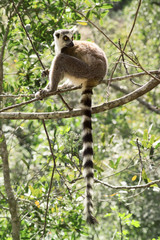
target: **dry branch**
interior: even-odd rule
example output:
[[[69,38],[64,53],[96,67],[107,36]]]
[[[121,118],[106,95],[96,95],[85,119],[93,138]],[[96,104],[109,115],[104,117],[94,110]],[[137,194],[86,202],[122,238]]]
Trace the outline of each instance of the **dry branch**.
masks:
[[[45,214],[45,219],[43,233],[44,236],[46,232],[47,218],[48,211],[49,201],[51,190],[53,183],[53,179],[56,168],[56,162],[55,158],[51,144],[51,143],[48,132],[46,126],[45,122],[46,121],[42,120],[43,126],[45,131],[49,146],[51,154],[53,161],[53,166],[51,178],[48,192],[47,199],[47,204]]]
[[[1,109],[0,112],[1,112],[15,108],[19,107],[32,103],[36,101],[38,101],[41,99],[35,98],[32,99],[18,104],[12,105],[11,106]],[[58,95],[62,97],[60,94],[62,92],[75,90],[81,87],[74,87],[67,90],[63,90],[59,89],[57,91],[53,92],[51,92],[47,93],[45,97],[42,98],[44,98],[54,95],[58,94]],[[66,102],[64,101],[62,102],[65,103],[66,106]],[[71,107],[70,109],[67,105],[67,109],[68,107],[71,111]]]
[[[121,58],[122,56],[123,58],[123,54],[126,48],[132,33],[136,23],[137,18],[141,4],[141,0],[139,0],[138,6],[136,11],[133,23],[130,31],[127,38],[123,48],[123,50],[120,45],[120,49],[121,53],[117,61],[111,74],[110,80],[109,82],[109,86],[111,81],[111,80],[116,69],[118,65]]]
[[[149,110],[154,112],[158,114],[160,114],[160,109],[159,109],[156,107],[152,105],[143,99],[141,98],[137,98],[136,100],[143,105]],[[125,89],[115,84],[111,84],[111,87],[123,93],[128,94],[128,91]]]
[[[20,225],[18,209],[17,201],[14,195],[14,194],[11,183],[10,175],[10,171],[8,153],[6,141],[2,128],[1,123],[0,125],[0,156],[2,160],[3,166],[3,170],[4,184],[7,197],[7,201],[9,206],[9,210],[11,215],[12,233],[13,240],[14,239],[19,240],[20,238],[19,234],[20,230]]]
[[[145,72],[139,72],[141,73],[136,73],[123,76],[112,78],[111,82],[115,82],[125,80],[132,78],[135,78],[140,77],[145,75],[149,75]],[[5,93],[1,95],[0,96],[0,97],[7,98],[21,98],[23,97],[34,98],[35,94],[24,94],[14,95],[9,93]],[[63,89],[59,89],[60,92],[62,93],[72,91],[79,89],[80,89],[80,85],[79,87],[75,87]],[[151,74],[158,74],[156,75],[160,74],[160,71],[158,70],[149,70],[151,71],[147,71]],[[102,84],[107,84],[110,79],[106,79],[108,80],[104,80],[103,79]],[[54,95],[53,93],[49,93],[51,94],[46,96],[49,96]]]
[[[98,113],[117,107],[121,106],[134,100],[145,94],[150,91],[157,86],[160,82],[154,79],[153,79],[141,87],[134,91],[118,99],[108,102],[109,103],[104,103],[98,106],[93,107],[92,110],[92,114],[97,113]],[[82,115],[82,111],[80,109],[76,109],[72,111],[53,112],[35,113],[11,112],[13,113],[0,112],[0,119],[56,119],[69,118],[73,117],[80,116]]]
[[[110,185],[110,184],[97,179],[95,179],[95,182],[99,183],[110,188],[115,189],[136,189],[143,188],[147,188],[155,184],[156,184],[160,183],[160,179],[156,180],[153,181],[146,184],[139,185],[129,186],[116,186]]]

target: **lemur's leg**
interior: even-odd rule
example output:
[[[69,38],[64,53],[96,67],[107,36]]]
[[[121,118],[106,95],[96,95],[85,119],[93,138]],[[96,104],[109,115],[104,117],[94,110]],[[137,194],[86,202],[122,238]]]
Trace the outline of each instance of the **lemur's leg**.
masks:
[[[74,85],[68,78],[64,83],[58,86],[58,89],[62,89],[74,87]]]
[[[74,77],[74,84],[76,80],[76,85],[78,85],[82,84],[83,78],[85,82],[86,81],[90,79],[94,79],[94,69],[93,69],[84,62],[77,58],[66,54],[61,53],[53,60],[49,74],[49,82],[47,86],[42,90],[36,93],[36,97],[38,98],[42,97],[48,92],[53,92],[57,90],[59,82],[64,78],[65,74],[69,76]]]
[[[77,79],[77,83],[78,83],[78,79],[82,79],[83,78],[88,79],[89,75],[90,69],[88,65],[82,61],[72,56],[68,55],[61,53],[63,54],[58,55],[52,64],[50,71],[49,78],[49,91],[56,91],[57,89],[58,83],[64,78],[65,74],[75,77]]]

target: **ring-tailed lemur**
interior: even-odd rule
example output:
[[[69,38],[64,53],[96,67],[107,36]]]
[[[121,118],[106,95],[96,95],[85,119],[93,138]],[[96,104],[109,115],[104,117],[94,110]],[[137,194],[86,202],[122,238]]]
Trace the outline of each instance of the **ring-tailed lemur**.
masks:
[[[57,90],[58,84],[61,80],[65,78],[70,79],[61,86],[61,88],[66,87],[73,85],[82,85],[81,107],[83,116],[83,122],[82,120],[83,128],[82,136],[83,140],[83,174],[86,181],[85,204],[85,212],[87,223],[94,224],[98,222],[92,214],[93,209],[92,196],[92,192],[94,180],[93,159],[93,150],[92,129],[91,112],[92,88],[99,84],[103,79],[106,74],[107,70],[107,60],[105,54],[101,48],[94,43],[86,41],[73,41],[73,35],[75,31],[74,29],[66,30],[62,30],[58,30],[54,33],[55,47],[55,51],[56,55],[52,62],[49,75],[49,83],[46,88],[36,93],[36,98],[41,98],[48,92],[52,92]]]

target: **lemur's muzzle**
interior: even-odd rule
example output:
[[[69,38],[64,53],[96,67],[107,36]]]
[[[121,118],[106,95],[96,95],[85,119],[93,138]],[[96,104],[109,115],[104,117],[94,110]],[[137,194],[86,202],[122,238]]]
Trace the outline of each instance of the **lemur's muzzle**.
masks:
[[[74,45],[75,44],[71,41],[67,46],[68,47],[73,47]]]

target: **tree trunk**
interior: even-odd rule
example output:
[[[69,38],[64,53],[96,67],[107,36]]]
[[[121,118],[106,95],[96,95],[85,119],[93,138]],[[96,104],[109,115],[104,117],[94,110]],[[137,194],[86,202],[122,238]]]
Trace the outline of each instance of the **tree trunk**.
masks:
[[[6,142],[5,136],[4,136],[2,128],[2,123],[0,123],[0,155],[2,159],[3,167],[3,172],[5,189],[6,191],[9,208],[11,216],[12,232],[12,236],[13,240],[20,240],[20,224],[18,212],[17,201],[15,198],[11,185],[10,176],[9,171],[10,173],[8,158],[8,154]]]
[[[2,119],[0,122],[0,156],[2,160],[3,171],[4,181],[5,190],[7,195],[7,200],[9,205],[9,209],[11,216],[12,232],[12,236],[13,240],[20,240],[20,222],[19,218],[17,201],[15,198],[11,185],[10,175],[10,171],[8,157],[8,153],[5,136],[3,132],[2,123]],[[0,94],[2,94],[3,86],[3,65],[4,51],[6,44],[9,31],[9,23],[6,28],[6,31],[3,40],[2,44],[2,48],[0,50]],[[2,98],[0,98],[0,109],[2,106]]]

